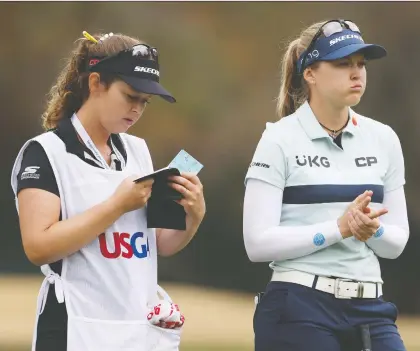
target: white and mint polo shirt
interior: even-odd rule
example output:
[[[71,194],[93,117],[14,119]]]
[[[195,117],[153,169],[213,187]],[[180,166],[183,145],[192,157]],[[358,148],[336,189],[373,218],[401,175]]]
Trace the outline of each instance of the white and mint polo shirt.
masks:
[[[307,101],[293,114],[275,123],[268,123],[256,150],[246,176],[246,180],[252,178],[262,180],[283,190],[283,202],[280,226],[304,226],[334,220],[341,216],[346,208],[355,198],[366,190],[373,190],[371,208],[380,208],[385,193],[396,189],[404,185],[404,166],[399,139],[395,132],[387,125],[360,115],[350,109],[350,119],[342,135],[342,149],[338,146],[318,122]],[[368,245],[351,237],[306,256],[288,260],[271,262],[270,267],[276,271],[298,270],[316,274],[366,281],[382,282],[378,259]],[[314,233],[313,245],[320,246],[324,244],[322,233]]]

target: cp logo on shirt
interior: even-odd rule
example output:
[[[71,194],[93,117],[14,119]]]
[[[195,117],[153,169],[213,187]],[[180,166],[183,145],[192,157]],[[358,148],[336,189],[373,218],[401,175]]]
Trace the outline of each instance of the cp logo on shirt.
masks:
[[[134,256],[138,258],[146,258],[149,253],[150,253],[149,249],[148,238],[144,239],[144,232],[137,232],[131,235],[128,233],[124,233],[114,232],[113,237],[114,245],[110,245],[114,247],[113,252],[111,252],[108,248],[105,234],[103,232],[99,237],[99,241],[101,254],[106,258],[111,259],[115,259],[120,257],[130,259]]]

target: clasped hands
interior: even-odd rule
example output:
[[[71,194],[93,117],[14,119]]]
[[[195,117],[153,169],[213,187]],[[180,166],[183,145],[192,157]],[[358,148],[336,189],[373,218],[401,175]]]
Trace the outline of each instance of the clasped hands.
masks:
[[[358,240],[364,242],[373,236],[378,230],[380,226],[379,217],[389,212],[384,208],[378,210],[374,210],[368,207],[372,199],[373,191],[367,190],[356,198],[347,208],[343,215],[337,220],[340,232],[343,238],[354,237]]]

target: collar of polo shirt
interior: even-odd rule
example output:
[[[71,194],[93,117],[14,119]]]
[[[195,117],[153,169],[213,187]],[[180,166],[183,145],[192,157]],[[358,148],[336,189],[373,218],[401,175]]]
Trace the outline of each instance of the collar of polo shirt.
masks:
[[[87,148],[83,146],[78,137],[76,130],[71,122],[70,118],[64,118],[59,121],[56,131],[57,134],[65,144],[67,152],[76,155],[83,160],[85,160],[85,152]],[[121,140],[119,134],[111,134],[112,141],[115,145],[117,149],[121,152],[124,158],[127,157]],[[108,145],[111,145],[109,139],[108,141]]]
[[[311,140],[330,137],[328,133],[319,123],[310,106],[307,100],[302,106],[297,109],[295,113],[302,127],[308,136]],[[348,133],[353,136],[357,130],[357,126],[353,121],[353,117],[357,114],[351,109],[349,108],[350,120],[346,127],[344,128],[343,133]]]

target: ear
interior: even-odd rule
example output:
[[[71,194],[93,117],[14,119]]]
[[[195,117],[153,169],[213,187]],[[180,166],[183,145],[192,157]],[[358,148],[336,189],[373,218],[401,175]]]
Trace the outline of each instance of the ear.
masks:
[[[100,78],[100,74],[96,72],[94,72],[90,74],[88,79],[88,83],[90,94],[100,93],[101,92],[105,90],[105,86],[101,83]]]
[[[313,69],[311,67],[307,67],[309,68],[306,68],[303,74],[303,76],[305,80],[308,85],[315,85],[316,81],[315,77],[315,73]]]

